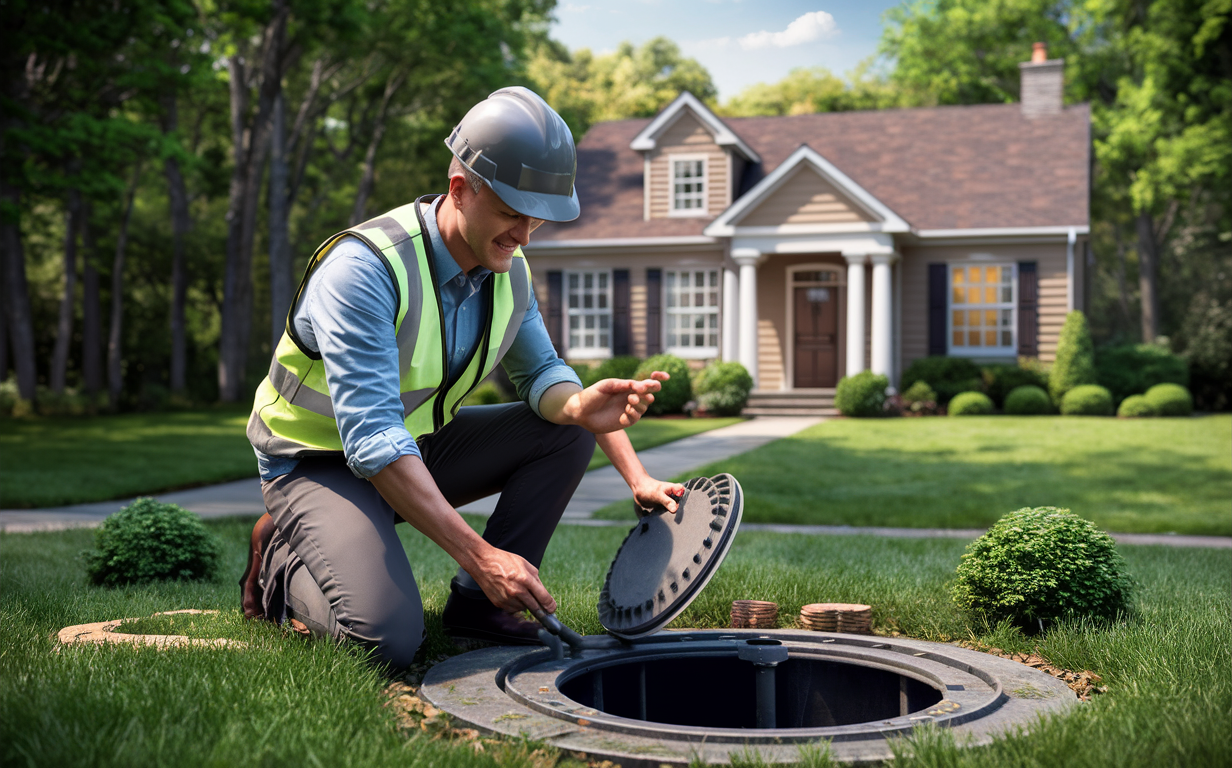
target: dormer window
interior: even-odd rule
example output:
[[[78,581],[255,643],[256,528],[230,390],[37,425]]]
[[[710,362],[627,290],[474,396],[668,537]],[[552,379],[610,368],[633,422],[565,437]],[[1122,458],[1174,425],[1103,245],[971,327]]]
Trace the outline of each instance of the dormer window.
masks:
[[[707,184],[706,173],[707,160],[705,156],[689,156],[675,155],[670,157],[672,172],[672,206],[670,212],[670,216],[707,216],[706,188]]]

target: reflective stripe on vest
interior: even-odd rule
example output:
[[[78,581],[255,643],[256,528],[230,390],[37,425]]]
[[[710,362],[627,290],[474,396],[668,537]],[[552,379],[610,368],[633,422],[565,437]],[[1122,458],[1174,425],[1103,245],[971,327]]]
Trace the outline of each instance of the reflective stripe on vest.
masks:
[[[266,455],[294,458],[341,453],[342,445],[320,355],[303,346],[291,321],[312,275],[344,236],[355,236],[380,256],[397,290],[398,304],[395,331],[399,353],[400,392],[406,429],[416,438],[436,432],[453,418],[468,393],[495,367],[514,341],[530,301],[532,286],[529,270],[520,248],[515,253],[509,273],[491,275],[482,288],[488,318],[478,344],[456,380],[446,385],[447,360],[443,332],[443,315],[429,238],[423,237],[421,220],[416,206],[422,199],[329,238],[314,253],[292,303],[285,330],[274,353],[269,373],[257,390],[248,427],[249,441]]]

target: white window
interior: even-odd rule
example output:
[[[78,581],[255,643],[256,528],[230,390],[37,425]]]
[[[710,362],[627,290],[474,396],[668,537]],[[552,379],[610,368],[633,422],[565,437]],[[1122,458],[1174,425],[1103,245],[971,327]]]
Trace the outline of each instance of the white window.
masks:
[[[952,355],[1011,355],[1016,353],[1016,271],[1014,265],[950,265],[949,349]]]
[[[677,156],[669,157],[672,176],[671,216],[707,216],[706,187],[706,158],[702,156]]]
[[[573,358],[606,357],[611,355],[611,273],[607,271],[587,271],[583,272],[567,272],[565,277],[569,335],[568,355]]]
[[[666,315],[666,347],[668,352],[682,357],[701,358],[717,356],[719,343],[719,270],[665,271]]]

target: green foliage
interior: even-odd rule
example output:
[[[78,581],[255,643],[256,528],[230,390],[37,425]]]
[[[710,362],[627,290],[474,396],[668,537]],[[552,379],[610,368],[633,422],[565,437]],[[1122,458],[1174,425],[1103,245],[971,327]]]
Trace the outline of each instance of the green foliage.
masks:
[[[1014,388],[1005,398],[1003,410],[1008,415],[1044,415],[1052,412],[1052,403],[1046,391],[1039,386],[1028,384]]]
[[[639,357],[628,355],[614,356],[598,364],[593,371],[593,375],[597,381],[609,378],[624,379],[632,379],[637,371],[641,362]]]
[[[1158,415],[1157,410],[1144,395],[1136,394],[1125,398],[1121,403],[1117,411],[1117,416],[1124,418],[1132,418],[1153,417]]]
[[[694,384],[699,406],[709,414],[719,416],[737,416],[745,406],[754,383],[746,368],[738,362],[731,362],[716,361],[700,372]]]
[[[635,372],[633,378],[640,379],[650,378],[651,373],[655,371],[663,371],[669,374],[669,380],[662,382],[662,390],[655,395],[655,400],[647,410],[650,415],[659,415],[680,413],[693,396],[689,367],[686,361],[673,355],[661,354],[649,358],[642,362]]]
[[[1104,387],[1094,384],[1084,384],[1075,387],[1066,392],[1061,401],[1060,408],[1061,414],[1067,416],[1111,416],[1114,412],[1114,406],[1110,392]]]
[[[988,396],[981,392],[964,392],[956,395],[950,402],[948,406],[948,415],[953,416],[970,416],[991,415],[994,410],[994,404]]]
[[[1156,344],[1138,344],[1134,345],[1122,345],[1097,352],[1095,360],[1097,382],[1111,391],[1115,403],[1119,402],[1130,395],[1143,393],[1156,384],[1167,382],[1185,385],[1190,381],[1187,363],[1184,359],[1171,353],[1166,347]]]
[[[862,65],[846,79],[836,76],[823,67],[793,69],[783,80],[772,84],[760,83],[747,87],[722,106],[721,114],[728,116],[776,116],[870,109],[881,109],[898,106],[899,92],[882,77],[870,75],[867,65]]]
[[[883,416],[887,390],[889,382],[886,376],[867,371],[863,371],[852,376],[844,377],[837,385],[834,404],[843,416],[862,418]]]
[[[596,383],[599,379],[595,372],[595,366],[585,363],[572,363],[570,366],[578,376],[583,387],[588,387]]]
[[[1036,367],[1022,367],[1018,365],[990,365],[982,368],[982,376],[986,392],[998,407],[1004,408],[1007,395],[1018,387],[1030,385],[1046,390],[1048,386],[1048,375]]]
[[[94,584],[111,587],[162,580],[212,579],[217,572],[222,548],[216,536],[209,531],[198,516],[176,505],[160,503],[149,497],[138,499],[106,519],[96,533],[94,550],[86,554],[87,574]]]
[[[1093,345],[1085,315],[1081,311],[1075,310],[1068,313],[1058,341],[1055,361],[1051,370],[1049,380],[1049,391],[1054,403],[1060,406],[1064,395],[1076,386],[1096,383]]]
[[[1192,414],[1193,408],[1193,400],[1188,390],[1184,387],[1177,384],[1166,383],[1153,386],[1145,394],[1145,398],[1155,409],[1160,416],[1188,416]]]
[[[979,367],[969,359],[960,357],[932,356],[915,360],[902,375],[901,386],[907,390],[917,381],[923,380],[929,383],[936,391],[939,404],[944,404],[960,392],[977,391],[982,390],[982,375]]]
[[[953,597],[959,607],[994,624],[1005,619],[1021,625],[1066,618],[1113,619],[1129,608],[1133,584],[1111,537],[1067,509],[1036,507],[1011,511],[968,547],[958,567]]]
[[[937,394],[927,382],[921,379],[915,382],[903,392],[901,396],[903,401],[910,404],[926,402],[936,402],[937,398]]]

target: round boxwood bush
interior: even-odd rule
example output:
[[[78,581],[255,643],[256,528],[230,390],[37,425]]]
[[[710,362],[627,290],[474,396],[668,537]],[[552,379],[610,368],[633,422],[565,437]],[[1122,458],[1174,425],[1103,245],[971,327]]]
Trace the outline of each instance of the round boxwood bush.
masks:
[[[631,378],[639,380],[649,378],[653,371],[663,371],[669,374],[670,380],[662,382],[662,390],[655,394],[655,400],[648,409],[648,413],[652,415],[674,414],[682,412],[684,405],[692,399],[692,389],[688,364],[682,359],[673,355],[663,354],[649,357],[639,365]]]
[[[1063,415],[1072,416],[1111,416],[1114,412],[1113,402],[1110,392],[1104,387],[1093,384],[1087,384],[1074,387],[1066,392],[1062,398],[1060,410]]]
[[[1005,397],[1004,412],[1011,415],[1041,415],[1050,413],[1052,409],[1052,404],[1047,392],[1042,387],[1035,385],[1023,385],[1015,388]]]
[[[1003,517],[989,531],[969,545],[958,567],[953,597],[957,605],[972,614],[982,616],[992,624],[1007,619],[1021,627],[1060,618],[1081,617],[1112,618],[1129,606],[1133,585],[1112,538],[1091,523],[1063,508],[1022,508]]]
[[[627,379],[633,379],[641,363],[640,357],[628,355],[618,355],[603,361],[593,368],[592,373],[596,381],[608,378]]]
[[[1042,371],[1017,365],[1005,365],[1000,364],[986,366],[981,370],[986,392],[996,405],[1004,409],[1009,393],[1021,386],[1033,385],[1046,391],[1048,384],[1048,377]]]
[[[205,526],[199,517],[177,505],[161,503],[151,498],[140,498],[106,519],[95,533],[95,549],[85,555],[88,576],[95,585],[112,586],[172,579],[210,579],[217,573],[221,552],[220,542]]]
[[[964,392],[956,395],[949,403],[948,412],[949,416],[965,416],[988,415],[993,413],[994,407],[992,400],[986,395],[981,392]]]
[[[863,371],[852,376],[847,376],[840,380],[837,386],[834,403],[842,415],[850,417],[873,417],[883,415],[889,382],[886,376],[872,373],[871,371]]]
[[[1169,383],[1189,385],[1189,372],[1186,360],[1174,354],[1165,346],[1158,344],[1132,344],[1113,347],[1097,351],[1095,359],[1097,383],[1108,388],[1116,403],[1131,395],[1143,393],[1156,384]]]
[[[1143,395],[1131,395],[1123,400],[1117,411],[1117,416],[1124,418],[1150,417],[1157,416],[1158,412],[1148,399]]]
[[[747,369],[741,363],[734,362],[715,362],[701,372],[694,384],[699,406],[709,414],[720,416],[738,416],[746,404],[754,383]]]
[[[969,359],[959,357],[931,356],[916,360],[904,371],[900,383],[901,388],[905,391],[921,380],[928,382],[937,394],[937,402],[943,404],[959,393],[967,391],[980,391],[983,385],[982,373],[979,367]]]
[[[1155,409],[1160,416],[1189,416],[1193,410],[1193,401],[1190,392],[1184,387],[1177,384],[1165,383],[1152,386],[1145,394],[1145,398]]]

